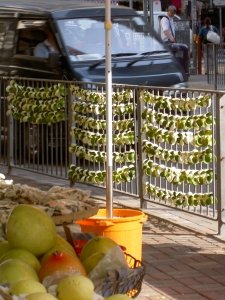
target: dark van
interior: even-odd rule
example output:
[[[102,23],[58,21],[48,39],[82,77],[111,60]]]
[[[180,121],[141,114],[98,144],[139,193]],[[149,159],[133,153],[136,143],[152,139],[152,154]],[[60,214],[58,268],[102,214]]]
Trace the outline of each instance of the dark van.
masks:
[[[105,6],[91,2],[73,1],[67,0],[63,1],[57,0],[52,1],[12,0],[0,0],[0,76],[10,76],[50,79],[63,79],[92,82],[105,82],[105,33],[104,29],[105,15]],[[172,87],[186,87],[187,76],[177,60],[150,26],[132,9],[120,6],[112,5],[111,10],[112,28],[111,32],[112,76],[113,83]],[[37,50],[37,45],[46,41],[46,34],[51,34],[56,48],[48,53],[48,57],[41,57]]]

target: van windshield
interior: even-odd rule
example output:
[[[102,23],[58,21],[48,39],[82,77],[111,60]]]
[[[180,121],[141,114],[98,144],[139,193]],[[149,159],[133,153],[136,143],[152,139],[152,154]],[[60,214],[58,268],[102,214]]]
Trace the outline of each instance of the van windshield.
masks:
[[[58,24],[59,30],[71,61],[94,60],[102,59],[105,55],[105,41],[104,18],[81,18],[77,19],[57,20]],[[146,25],[141,17],[137,16],[125,16],[122,18],[111,18],[113,25],[111,32],[111,52],[113,55],[120,54],[121,56],[126,54],[131,55],[138,55],[144,52],[161,53],[165,52],[166,50],[163,44],[157,37],[153,30],[150,30],[149,26]]]

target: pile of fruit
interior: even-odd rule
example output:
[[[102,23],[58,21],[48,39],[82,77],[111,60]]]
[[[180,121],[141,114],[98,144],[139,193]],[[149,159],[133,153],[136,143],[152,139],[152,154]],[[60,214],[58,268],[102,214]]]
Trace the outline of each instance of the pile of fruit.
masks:
[[[57,234],[56,225],[50,216],[44,211],[33,205],[25,204],[19,204],[13,208],[7,220],[6,227],[6,240],[0,243],[0,299],[53,300],[53,299],[64,300],[121,300],[130,299],[128,296],[120,294],[110,296],[105,298],[95,293],[95,287],[93,281],[88,277],[95,269],[98,264],[107,256],[111,249],[119,247],[115,242],[108,238],[104,237],[95,237],[88,241],[83,248],[80,257],[78,257],[73,247],[64,238]],[[105,275],[100,273],[100,277]]]

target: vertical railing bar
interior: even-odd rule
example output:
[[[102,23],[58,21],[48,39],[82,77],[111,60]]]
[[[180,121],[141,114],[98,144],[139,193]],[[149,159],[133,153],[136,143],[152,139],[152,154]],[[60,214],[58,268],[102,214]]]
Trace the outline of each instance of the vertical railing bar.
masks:
[[[216,110],[218,114],[218,119],[216,123],[217,151],[217,171],[218,175],[217,182],[218,207],[218,232],[221,236],[225,234],[225,220],[224,216],[225,210],[224,211],[225,203],[225,187],[223,183],[222,185],[222,177],[224,173],[224,162],[223,162],[225,154],[224,153],[224,144],[222,141],[223,137],[222,135],[225,129],[224,126],[225,122],[221,119],[224,115],[224,110],[221,108],[224,108],[225,102],[225,96],[222,96],[220,99],[219,96],[216,100]]]
[[[60,121],[59,124],[58,128],[59,134],[58,152],[58,156],[59,164],[58,166],[59,168],[58,174],[61,178],[63,175],[63,169],[65,170],[65,165],[62,158],[62,151],[63,153],[62,147],[63,149],[62,145],[64,144],[64,138],[62,134],[62,130],[63,122],[65,121]],[[68,147],[67,150],[68,152]],[[65,176],[65,171],[64,173]]]
[[[55,136],[54,141],[55,139],[55,144],[54,142],[55,147],[53,147],[54,153],[53,160],[53,164],[55,159],[55,172],[57,176],[58,172],[58,140],[60,137],[58,135],[58,127],[59,123],[55,123],[54,125],[55,131],[54,129]]]
[[[142,135],[141,129],[143,125],[143,121],[142,117],[141,117],[144,106],[144,104],[142,101],[138,101],[137,104],[137,111],[138,131],[138,153],[139,159],[138,157],[139,165],[139,169],[138,174],[139,172],[138,180],[139,188],[140,188],[139,192],[140,202],[140,207],[143,208],[147,208],[147,201],[145,201],[143,193],[143,183],[144,183],[146,178],[144,174],[143,173],[143,161],[146,157],[147,156],[143,154],[142,149],[142,145],[144,138],[144,132]],[[141,87],[137,87],[136,89],[137,99],[139,99],[142,88]],[[148,108],[147,102],[146,105]]]
[[[212,152],[213,156],[212,160],[213,176],[213,193],[214,197],[213,206],[213,218],[218,217],[218,213],[216,216],[216,206],[215,197],[217,193],[216,184],[215,175],[218,171],[217,169],[215,174],[216,164],[214,157],[215,153],[215,148],[218,147],[213,145],[215,144],[212,144]],[[212,95],[212,116],[213,120],[212,131],[212,140],[213,142],[217,135],[218,136],[216,125],[214,121],[214,119],[215,117],[218,123],[219,121],[219,115],[216,109],[216,107],[217,103],[215,102],[219,101],[219,99],[217,100],[217,94],[214,95]],[[216,158],[219,159],[219,158],[220,157]],[[216,130],[216,134],[215,132]]]
[[[51,124],[50,131],[51,132],[50,137],[50,151],[51,155],[50,159],[51,163],[50,162],[51,166],[51,169],[50,174],[54,174],[53,163],[53,155],[54,157],[53,148],[53,144],[54,132],[53,128],[54,124]]]
[[[135,108],[134,119],[134,124],[135,138],[135,140],[137,136],[138,138],[138,128],[137,119],[138,115],[137,108],[140,102],[140,98],[139,100],[138,95],[136,92],[135,88],[133,88],[133,104]],[[137,158],[138,152],[138,146],[136,142],[134,144],[134,149],[136,156],[135,164],[136,176],[137,174],[136,178],[139,178],[140,175],[138,167],[138,156]],[[138,184],[138,180],[135,180],[135,185],[136,183],[135,189],[136,195],[139,195],[140,191],[140,188]],[[137,99],[137,104],[135,100],[135,99]]]

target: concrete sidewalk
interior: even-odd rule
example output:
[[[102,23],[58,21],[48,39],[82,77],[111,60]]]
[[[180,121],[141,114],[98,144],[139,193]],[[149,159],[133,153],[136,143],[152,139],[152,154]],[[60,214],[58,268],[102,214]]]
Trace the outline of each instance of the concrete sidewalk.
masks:
[[[176,299],[180,299],[199,300],[203,299],[220,300],[225,299],[225,238],[217,235],[217,221],[191,214],[187,212],[164,206],[154,203],[150,203],[147,210],[144,210],[148,217],[148,221],[144,222],[142,235],[143,241],[143,262],[146,266],[146,273],[142,287],[141,293],[136,297],[137,300]],[[66,180],[35,174],[31,178],[30,174],[22,170],[16,170],[10,175],[6,175],[7,179],[13,179],[14,183],[27,184],[39,188],[46,191],[54,185],[69,187],[69,182]],[[135,209],[139,209],[140,205],[139,199],[117,193],[113,193],[114,205],[121,207],[131,207]],[[105,190],[101,188],[78,183],[74,183],[74,187],[91,191],[92,198],[102,205],[100,206],[105,206]],[[5,174],[3,169],[1,167],[1,172]]]
[[[207,77],[207,75],[199,74],[195,74],[197,75],[190,75],[189,77],[188,84],[188,88],[194,89],[215,90],[215,89],[214,85],[210,84],[208,84]],[[223,85],[217,85],[217,91],[225,91],[225,86]]]

